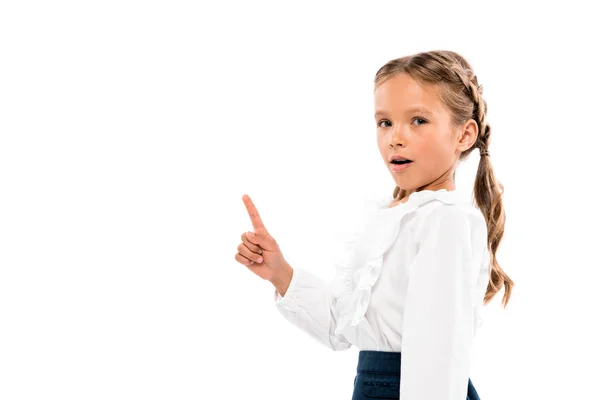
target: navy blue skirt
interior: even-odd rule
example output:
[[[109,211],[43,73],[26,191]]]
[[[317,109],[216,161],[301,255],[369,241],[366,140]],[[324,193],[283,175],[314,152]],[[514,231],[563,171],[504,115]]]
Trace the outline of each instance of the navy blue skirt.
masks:
[[[354,388],[352,400],[373,400],[373,398],[388,399],[400,399],[399,394],[401,357],[401,353],[397,352],[392,352],[360,350],[358,359],[357,374],[354,380]],[[477,393],[470,378],[469,377],[468,384],[467,400],[481,400]]]

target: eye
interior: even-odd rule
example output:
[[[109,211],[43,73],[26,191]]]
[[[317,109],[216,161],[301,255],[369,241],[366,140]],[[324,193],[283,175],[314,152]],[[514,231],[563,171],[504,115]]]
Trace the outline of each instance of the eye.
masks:
[[[381,126],[382,123],[388,123],[392,124],[387,120],[380,120],[378,123],[378,127],[386,127],[386,126]],[[388,127],[390,126],[387,126],[387,128]]]
[[[423,121],[423,123],[422,124],[418,124],[418,125],[422,125],[428,122],[424,119],[419,117],[415,117],[417,118],[413,119],[413,123],[415,121]]]

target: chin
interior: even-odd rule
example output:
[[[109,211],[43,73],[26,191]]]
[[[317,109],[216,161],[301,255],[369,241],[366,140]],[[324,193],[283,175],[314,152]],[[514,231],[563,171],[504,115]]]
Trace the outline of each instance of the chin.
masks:
[[[401,182],[397,180],[395,180],[396,186],[397,186],[401,189],[399,190],[412,190],[412,185],[410,185],[405,182]]]
[[[410,191],[416,191],[423,187],[427,185],[426,183],[419,184],[415,184],[411,182],[407,182],[406,180],[402,180],[402,181],[396,179],[395,181],[396,185],[401,189],[399,190]]]

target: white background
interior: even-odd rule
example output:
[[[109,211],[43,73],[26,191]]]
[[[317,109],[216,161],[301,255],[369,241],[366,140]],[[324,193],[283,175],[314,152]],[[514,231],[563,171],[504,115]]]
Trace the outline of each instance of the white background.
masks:
[[[597,160],[598,108],[597,15],[574,0],[561,5],[504,2],[496,8],[479,3],[371,2],[223,2],[219,4],[175,1],[2,1],[0,9],[0,399],[350,399],[359,350],[332,352],[287,322],[273,306],[273,287],[233,259],[242,233],[252,229],[241,198],[249,193],[290,264],[329,279],[334,275],[332,249],[336,234],[366,196],[392,193],[394,184],[377,150],[372,96],[374,73],[388,60],[421,51],[450,48],[470,60],[484,89],[492,132],[490,153],[498,179],[505,185],[506,231],[497,259],[516,284],[507,310],[499,304],[503,291],[487,306],[484,325],[474,344],[471,379],[483,400],[600,398],[597,382],[599,347]],[[459,171],[458,188],[470,194],[478,156],[476,151]]]

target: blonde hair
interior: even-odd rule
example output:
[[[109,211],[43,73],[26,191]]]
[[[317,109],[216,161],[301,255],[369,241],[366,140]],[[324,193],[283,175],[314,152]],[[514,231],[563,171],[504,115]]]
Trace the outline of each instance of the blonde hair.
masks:
[[[487,153],[490,140],[491,129],[486,119],[487,103],[482,97],[483,87],[478,84],[477,78],[468,62],[454,51],[434,50],[394,59],[388,62],[377,71],[375,78],[375,87],[399,73],[406,73],[420,83],[436,85],[441,99],[451,112],[454,124],[458,126],[472,118],[477,122],[479,133],[474,145],[460,155],[459,160],[465,160],[474,148],[478,148],[483,154]],[[488,233],[488,247],[490,251],[491,273],[484,299],[484,304],[489,303],[504,284],[505,290],[502,303],[506,309],[514,283],[502,269],[496,258],[496,252],[504,234],[505,214],[502,200],[503,186],[496,179],[489,156],[481,155],[474,184],[474,196],[478,207],[485,217]],[[393,193],[394,199],[405,197],[406,191],[396,186]]]

